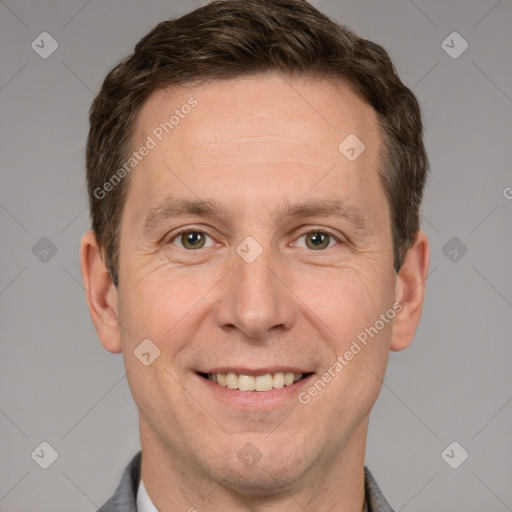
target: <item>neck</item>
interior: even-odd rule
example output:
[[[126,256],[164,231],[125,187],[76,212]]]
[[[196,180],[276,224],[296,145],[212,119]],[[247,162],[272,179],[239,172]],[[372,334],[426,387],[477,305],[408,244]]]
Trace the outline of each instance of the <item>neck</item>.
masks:
[[[307,509],[319,512],[362,512],[364,505],[364,461],[366,440],[369,418],[365,418],[358,426],[344,445],[328,457],[321,457],[291,484],[287,483],[276,492],[267,493],[263,490],[246,492],[238,486],[230,485],[230,474],[223,475],[203,469],[184,457],[183,447],[166,445],[149,427],[141,418],[140,429],[142,454],[141,475],[149,497],[160,512],[171,512],[177,510],[195,511],[206,510],[210,512],[276,512],[284,510],[292,512],[302,512]],[[272,477],[277,480],[278,475]]]

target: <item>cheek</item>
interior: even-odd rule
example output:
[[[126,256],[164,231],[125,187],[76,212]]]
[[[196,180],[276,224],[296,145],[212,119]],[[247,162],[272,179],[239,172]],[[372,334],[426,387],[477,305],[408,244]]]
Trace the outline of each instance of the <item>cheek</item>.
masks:
[[[394,287],[393,280],[384,275],[382,269],[373,269],[369,264],[364,268],[349,268],[339,269],[315,280],[316,287],[307,286],[304,290],[317,290],[314,294],[310,293],[306,301],[308,305],[326,325],[330,327],[331,338],[333,338],[340,349],[366,328],[371,326],[392,306],[394,298]],[[307,280],[302,277],[303,283]]]
[[[126,367],[128,371],[132,370],[139,382],[131,392],[136,393],[138,385],[148,390],[162,390],[177,385],[176,378],[179,382],[189,374],[192,355],[203,348],[208,339],[198,335],[198,331],[204,324],[210,310],[207,295],[218,279],[215,275],[194,275],[194,272],[172,272],[166,273],[144,270],[132,273],[127,283],[131,293],[125,295],[119,310],[120,323],[124,326],[121,336]],[[146,368],[136,356],[148,352],[151,360],[156,353],[155,362]],[[143,342],[148,345],[149,350],[142,351]],[[151,378],[147,376],[155,372]]]
[[[393,320],[396,314],[394,307],[394,291],[391,280],[381,272],[380,274],[354,272],[339,284],[339,293],[342,298],[338,302],[338,311],[331,310],[329,314],[336,319],[335,331],[339,335],[331,342],[337,357],[336,373],[340,378],[336,378],[338,389],[344,389],[340,394],[348,393],[346,400],[363,413],[371,408],[377,397],[382,384],[389,355]],[[369,276],[380,276],[374,278]]]
[[[329,325],[327,341],[330,345],[329,356],[324,359],[322,367],[317,370],[318,378],[302,397],[304,403],[311,403],[315,413],[311,416],[317,418],[327,415],[329,422],[337,422],[340,426],[340,431],[348,432],[357,425],[368,413],[378,397],[388,360],[393,318],[395,314],[392,289],[387,282],[371,279],[368,274],[363,275],[360,270],[348,272],[337,280],[326,281],[322,289],[322,300],[317,303],[319,314]],[[325,385],[318,381],[323,379],[329,382]]]
[[[183,413],[190,409],[190,417],[201,416],[202,411],[195,409],[196,404],[187,400],[189,395],[183,392],[183,388],[178,381],[180,377],[174,368],[170,368],[165,359],[164,353],[149,366],[144,366],[134,357],[128,354],[124,356],[127,372],[127,378],[131,393],[136,404],[141,418],[165,442],[170,442],[174,439],[188,439],[188,432],[183,429],[183,424],[191,423],[184,420]]]
[[[158,266],[152,265],[134,270],[126,280],[126,289],[131,291],[126,294],[120,312],[121,320],[125,322],[128,331],[140,338],[141,336],[160,340],[165,334],[169,334],[175,325],[190,313],[200,298],[200,292],[204,287],[193,275],[185,276],[170,272],[165,272],[160,263]]]

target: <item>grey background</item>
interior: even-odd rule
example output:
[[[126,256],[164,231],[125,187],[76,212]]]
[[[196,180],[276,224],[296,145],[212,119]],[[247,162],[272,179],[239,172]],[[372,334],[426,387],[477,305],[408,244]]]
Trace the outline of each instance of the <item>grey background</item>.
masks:
[[[388,49],[404,82],[415,91],[422,105],[432,172],[423,208],[423,226],[431,240],[432,256],[424,315],[414,343],[405,352],[393,353],[381,395],[372,413],[366,462],[396,511],[512,511],[512,371],[512,314],[511,228],[512,196],[512,68],[512,4],[509,0],[317,1],[315,6]],[[128,388],[121,355],[108,354],[100,345],[87,310],[79,266],[79,239],[88,226],[83,157],[89,106],[107,71],[132,49],[137,40],[161,20],[188,12],[200,2],[116,0],[29,1],[9,0],[0,3],[0,335],[0,512],[94,511],[111,495],[127,462],[139,448],[137,412]],[[60,454],[54,464],[44,471],[30,456],[43,440]],[[44,60],[30,46],[42,31],[49,31],[60,47]],[[458,469],[451,469],[440,454],[454,440],[470,454]],[[455,60],[440,45],[455,30],[470,44],[467,50]],[[47,241],[39,242],[44,236],[51,240],[58,252],[43,254]],[[458,245],[443,248],[454,235]],[[457,448],[450,459],[455,460],[461,455]],[[462,257],[461,242],[469,250]]]

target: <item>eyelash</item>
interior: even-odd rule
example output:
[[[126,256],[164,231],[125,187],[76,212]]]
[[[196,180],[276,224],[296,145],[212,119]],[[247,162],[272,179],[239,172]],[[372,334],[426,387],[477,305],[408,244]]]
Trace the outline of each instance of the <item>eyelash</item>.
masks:
[[[181,229],[177,232],[173,234],[171,238],[168,239],[166,243],[171,243],[178,238],[181,234],[185,233],[196,232],[206,235],[213,239],[209,234],[202,230],[197,228],[191,227],[186,227]],[[310,234],[324,234],[335,240],[338,244],[343,243],[339,237],[330,232],[323,229],[312,229],[303,233],[297,238],[301,238]],[[179,248],[190,252],[194,252],[204,248],[192,250],[194,249],[189,250],[180,246]],[[311,252],[322,252],[333,247],[326,247],[328,248],[317,251],[311,250]]]

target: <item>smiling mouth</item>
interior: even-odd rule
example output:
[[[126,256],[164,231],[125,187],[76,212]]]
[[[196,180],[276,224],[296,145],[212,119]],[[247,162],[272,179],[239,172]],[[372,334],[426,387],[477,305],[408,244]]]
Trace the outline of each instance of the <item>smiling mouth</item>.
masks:
[[[209,373],[197,372],[202,377],[216,383],[220,386],[236,390],[248,392],[263,392],[290,386],[307,377],[313,373],[301,373],[283,372],[269,373],[255,376],[251,375],[238,374],[233,372],[223,373]]]

